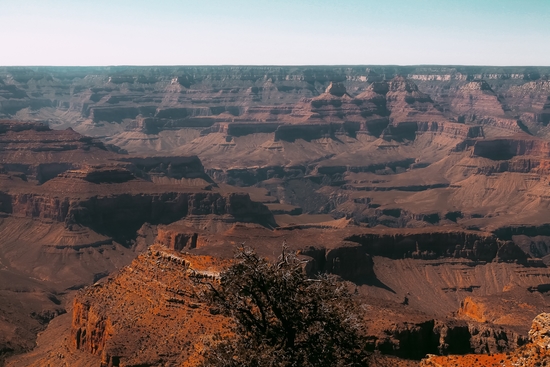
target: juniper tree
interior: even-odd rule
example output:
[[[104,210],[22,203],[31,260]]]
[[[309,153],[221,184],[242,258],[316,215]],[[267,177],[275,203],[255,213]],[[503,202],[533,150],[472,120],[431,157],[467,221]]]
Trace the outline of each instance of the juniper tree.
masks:
[[[234,338],[217,343],[206,350],[203,366],[216,367],[319,367],[367,366],[364,339],[360,332],[361,324],[357,305],[345,284],[337,280],[334,276],[322,275],[312,279],[307,277],[303,269],[303,262],[283,245],[283,251],[275,263],[270,262],[256,254],[254,250],[244,247],[237,250],[235,263],[221,274],[220,284],[211,286],[207,293],[208,301],[222,313],[234,320]]]

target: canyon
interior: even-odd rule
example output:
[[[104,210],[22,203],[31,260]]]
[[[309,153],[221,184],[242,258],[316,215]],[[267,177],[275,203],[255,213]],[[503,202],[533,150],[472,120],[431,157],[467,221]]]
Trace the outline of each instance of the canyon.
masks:
[[[199,298],[195,278],[215,279],[232,261],[236,245],[253,246],[260,255],[275,261],[283,243],[301,256],[307,275],[334,274],[351,287],[363,310],[372,366],[451,366],[454,360],[530,349],[529,323],[550,306],[550,211],[549,68],[417,66],[283,67],[0,67],[0,278],[0,353],[7,366],[196,366],[206,345],[220,335],[231,337],[231,321],[213,311]]]

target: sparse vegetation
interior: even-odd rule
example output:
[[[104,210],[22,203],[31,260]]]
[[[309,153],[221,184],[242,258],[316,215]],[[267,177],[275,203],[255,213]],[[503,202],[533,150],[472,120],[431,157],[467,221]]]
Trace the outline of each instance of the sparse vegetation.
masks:
[[[284,246],[277,262],[272,263],[262,258],[251,249],[245,247],[239,249],[236,255],[237,262],[222,273],[219,285],[211,285],[207,295],[210,303],[235,321],[235,338],[212,344],[205,354],[204,366],[215,367],[248,366],[252,367],[275,366],[317,367],[366,366],[364,344],[360,331],[359,310],[345,284],[340,282],[335,277],[324,275],[312,280],[305,275],[300,259]]]

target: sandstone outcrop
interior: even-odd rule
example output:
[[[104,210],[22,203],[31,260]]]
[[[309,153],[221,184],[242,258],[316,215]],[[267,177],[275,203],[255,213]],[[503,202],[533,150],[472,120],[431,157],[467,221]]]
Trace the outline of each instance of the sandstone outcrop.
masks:
[[[102,366],[111,367],[126,365],[154,365],[166,362],[188,365],[193,360],[200,358],[201,344],[207,344],[209,339],[230,335],[229,321],[220,315],[216,315],[197,297],[192,278],[215,276],[214,268],[222,269],[223,263],[216,259],[172,253],[159,247],[152,247],[113,279],[104,283],[98,284],[77,295],[74,301],[70,347],[74,350],[82,350],[96,356]],[[148,284],[152,276],[159,285],[152,287]],[[165,274],[159,277],[155,273],[161,268]],[[116,290],[116,294],[111,294],[110,289]]]
[[[451,108],[465,120],[469,121],[473,121],[481,117],[487,116],[500,117],[504,116],[505,112],[502,105],[497,96],[488,83],[484,80],[473,80],[460,87],[451,103]]]
[[[471,366],[501,366],[505,367],[518,366],[523,366],[527,367],[536,366],[545,366],[550,358],[548,351],[548,335],[550,326],[548,314],[542,313],[533,320],[532,326],[529,332],[530,342],[510,353],[501,354],[453,356],[444,357],[434,356],[429,356],[420,363],[420,367],[437,367],[460,366],[468,367]]]
[[[536,317],[533,321],[531,328],[529,332],[530,341],[541,349],[546,350],[550,349],[550,314],[542,313]]]
[[[431,319],[416,323],[411,322],[397,323],[384,330],[383,335],[371,337],[371,341],[376,349],[386,354],[393,355],[408,359],[420,360],[428,354],[446,355],[450,354],[489,353],[515,349],[527,343],[527,338],[512,331],[497,327],[474,323],[459,322],[452,320],[435,320]]]
[[[466,258],[477,261],[514,262],[527,263],[528,255],[511,241],[501,241],[487,233],[483,234],[476,231],[455,232],[451,231],[429,231],[423,230],[395,230],[390,233],[369,233],[351,236],[346,240],[361,243],[369,254],[397,259],[403,258],[434,259],[443,257]]]
[[[455,123],[445,122],[446,123],[431,121],[433,122],[422,122],[418,123],[418,128],[417,133],[425,133],[444,134],[459,137],[464,139],[473,138],[483,138],[483,128],[480,126],[474,126]]]
[[[4,170],[20,172],[24,174],[27,179],[35,180],[42,183],[71,168],[77,168],[84,164],[108,160],[118,155],[102,143],[89,137],[83,136],[70,128],[60,131],[53,130],[40,123],[23,123],[19,121],[7,120],[0,120],[0,155]]]
[[[247,194],[210,192],[201,192],[200,189],[190,188],[164,192],[156,189],[154,185],[145,181],[138,183],[106,183],[112,187],[90,187],[87,179],[73,177],[69,179],[61,177],[51,180],[43,186],[46,192],[33,194],[16,193],[8,195],[2,206],[9,209],[4,213],[19,217],[52,220],[63,223],[67,226],[82,225],[104,234],[117,237],[121,240],[133,235],[144,223],[170,223],[188,215],[229,214],[243,221],[252,221],[271,226],[276,225],[269,210],[263,204],[252,202]],[[54,193],[54,188],[66,186],[66,196],[60,197]],[[108,180],[115,180],[112,176]]]

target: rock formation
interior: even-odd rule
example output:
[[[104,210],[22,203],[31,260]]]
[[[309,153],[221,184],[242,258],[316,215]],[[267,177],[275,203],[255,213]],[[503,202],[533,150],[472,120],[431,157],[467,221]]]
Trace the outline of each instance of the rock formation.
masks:
[[[517,349],[510,353],[503,354],[475,355],[453,356],[444,357],[434,356],[429,356],[420,363],[420,367],[438,367],[461,366],[467,367],[472,366],[501,366],[505,367],[518,366],[523,366],[527,367],[536,366],[545,366],[550,359],[548,335],[550,331],[550,325],[549,314],[543,312],[534,318],[529,335],[530,338],[529,343]]]
[[[74,302],[70,347],[76,351],[83,351],[99,357],[103,366],[109,366],[146,364],[155,365],[167,360],[173,363],[180,363],[199,357],[200,346],[196,342],[201,339],[205,343],[219,333],[223,336],[230,334],[229,323],[224,317],[217,315],[200,302],[193,289],[193,278],[215,276],[215,267],[221,268],[223,262],[205,257],[197,257],[174,254],[158,247],[152,247],[118,275],[115,282],[110,281],[96,285],[86,292],[77,295]],[[160,285],[152,287],[147,284],[153,276]],[[155,271],[162,268],[167,276],[156,277]],[[115,297],[111,297],[110,288],[117,291]],[[118,310],[122,312],[114,314],[111,310]],[[149,348],[153,342],[156,348]],[[120,290],[119,284],[126,288]]]
[[[200,160],[192,156],[135,157],[71,130],[53,130],[42,124],[3,120],[0,123],[0,155],[2,159],[0,174],[0,231],[2,238],[0,245],[0,262],[3,271],[0,301],[0,312],[5,321],[0,327],[3,337],[0,341],[1,354],[31,349],[37,332],[45,327],[52,318],[65,312],[72,291],[103,278],[113,271],[129,263],[138,251],[146,247],[158,224],[166,224],[188,216],[225,215],[244,222],[251,221],[272,227],[276,226],[272,213],[262,204],[251,200],[249,194],[226,186],[222,191],[206,174]],[[20,302],[25,307],[13,307]]]
[[[365,319],[373,357],[382,363],[409,363],[382,354],[418,360],[426,354],[501,353],[520,347],[528,337],[527,321],[548,307],[550,248],[550,215],[548,126],[549,68],[431,67],[117,67],[109,68],[0,68],[0,176],[0,267],[4,267],[0,314],[8,323],[0,324],[5,352],[30,350],[35,336],[53,317],[46,335],[64,332],[67,342],[52,337],[30,354],[12,359],[12,365],[85,365],[91,363],[115,366],[128,364],[195,363],[212,322],[217,318],[198,304],[191,294],[173,291],[177,281],[167,273],[178,274],[187,290],[192,289],[188,271],[191,259],[205,266],[231,257],[234,246],[243,243],[256,246],[261,254],[271,259],[284,241],[302,256],[307,274],[332,273],[347,281],[370,314]],[[191,329],[177,329],[178,320],[189,320]],[[97,283],[79,293],[73,304],[74,290]],[[14,312],[14,300],[25,305]],[[140,251],[146,252],[125,268]]]

